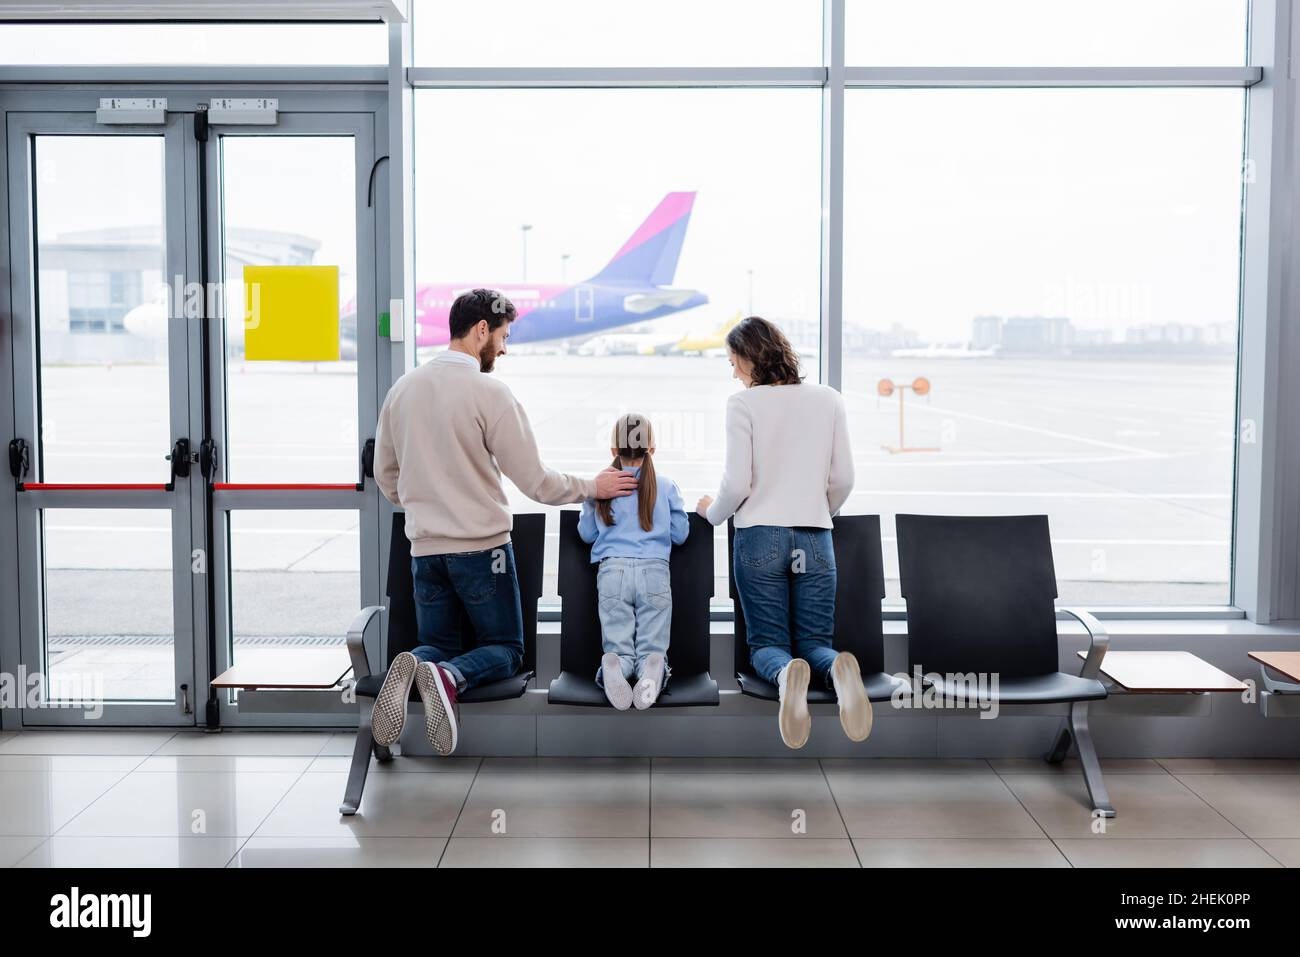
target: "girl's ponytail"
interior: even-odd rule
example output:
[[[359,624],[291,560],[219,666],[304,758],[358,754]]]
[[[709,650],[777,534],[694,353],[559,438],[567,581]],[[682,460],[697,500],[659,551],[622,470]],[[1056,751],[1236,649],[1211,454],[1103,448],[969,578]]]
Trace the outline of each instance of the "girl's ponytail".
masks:
[[[651,424],[646,416],[636,413],[627,413],[616,421],[611,439],[611,446],[618,450],[611,467],[621,468],[624,460],[642,459],[638,480],[637,491],[639,502],[639,523],[642,529],[648,532],[653,530],[653,516],[657,495],[657,479],[650,450],[654,445]],[[606,526],[613,524],[612,500],[605,499],[596,501],[596,512]]]
[[[647,451],[644,456],[638,478],[637,490],[639,501],[639,512],[640,526],[644,531],[649,532],[653,530],[653,517],[657,493],[657,483],[655,469],[652,455]]]

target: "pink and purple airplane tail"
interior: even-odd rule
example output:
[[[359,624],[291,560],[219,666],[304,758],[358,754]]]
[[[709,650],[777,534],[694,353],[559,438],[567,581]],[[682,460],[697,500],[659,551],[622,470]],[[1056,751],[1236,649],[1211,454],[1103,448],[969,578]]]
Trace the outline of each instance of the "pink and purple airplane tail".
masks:
[[[667,194],[604,268],[591,281],[598,282],[647,284],[653,286],[667,286],[672,283],[695,199],[695,192],[672,192]]]

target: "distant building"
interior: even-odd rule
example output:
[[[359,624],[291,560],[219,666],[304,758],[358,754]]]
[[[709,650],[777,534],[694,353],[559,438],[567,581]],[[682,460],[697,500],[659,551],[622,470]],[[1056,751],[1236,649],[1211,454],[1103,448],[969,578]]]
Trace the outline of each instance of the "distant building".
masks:
[[[1235,354],[1238,327],[1234,322],[1194,325],[1186,323],[1156,323],[1129,327],[1124,333],[1122,341],[1116,341],[1115,332],[1108,328],[1075,328],[1069,318],[1056,316],[1002,317],[983,314],[972,319],[971,345],[973,349],[997,348],[1000,356],[1055,356],[1068,355],[1107,358],[1179,356],[1220,356]]]
[[[1125,346],[1136,352],[1177,352],[1183,354],[1228,355],[1236,352],[1236,322],[1213,322],[1209,325],[1192,325],[1187,322],[1153,322],[1147,325],[1130,326],[1125,332]]]
[[[921,337],[913,330],[904,328],[900,323],[895,322],[886,330],[873,329],[862,325],[846,323],[843,332],[844,354],[849,355],[859,355],[886,356],[896,349],[914,348],[923,344]]]
[[[1001,316],[986,315],[975,317],[972,321],[971,349],[986,350],[1001,345],[1003,320]]]
[[[1067,317],[981,315],[973,318],[970,346],[973,350],[997,349],[1000,354],[1055,355],[1068,354],[1075,338],[1075,330]]]
[[[166,342],[128,334],[123,320],[133,308],[156,299],[164,285],[176,281],[164,275],[163,245],[157,227],[116,227],[66,233],[39,243],[39,299],[42,363],[159,361],[165,358]],[[226,275],[238,276],[245,265],[311,265],[321,243],[316,239],[296,234],[256,229],[231,229],[227,235]]]

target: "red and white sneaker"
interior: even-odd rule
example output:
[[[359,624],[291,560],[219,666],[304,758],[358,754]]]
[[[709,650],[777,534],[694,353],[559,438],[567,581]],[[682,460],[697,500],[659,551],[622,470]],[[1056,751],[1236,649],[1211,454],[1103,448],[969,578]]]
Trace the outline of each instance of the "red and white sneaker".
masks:
[[[430,662],[422,662],[416,667],[415,683],[423,702],[426,714],[426,735],[433,748],[439,755],[446,756],[454,752],[458,744],[459,715],[456,684],[447,672]]]

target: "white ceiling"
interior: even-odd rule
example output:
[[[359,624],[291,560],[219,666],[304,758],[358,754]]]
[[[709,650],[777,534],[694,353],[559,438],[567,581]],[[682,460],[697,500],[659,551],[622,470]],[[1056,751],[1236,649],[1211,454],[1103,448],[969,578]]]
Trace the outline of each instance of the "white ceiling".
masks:
[[[406,0],[267,0],[188,0],[184,2],[149,0],[128,0],[124,2],[108,0],[6,0],[0,7],[0,20],[104,20],[121,19],[144,20],[338,20],[401,21],[405,19]]]

